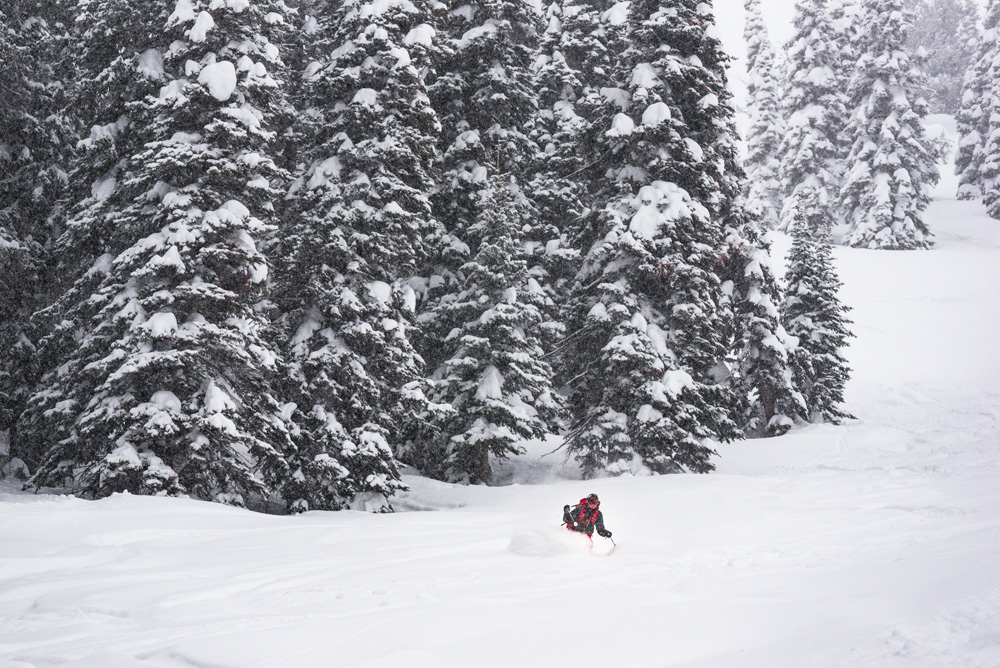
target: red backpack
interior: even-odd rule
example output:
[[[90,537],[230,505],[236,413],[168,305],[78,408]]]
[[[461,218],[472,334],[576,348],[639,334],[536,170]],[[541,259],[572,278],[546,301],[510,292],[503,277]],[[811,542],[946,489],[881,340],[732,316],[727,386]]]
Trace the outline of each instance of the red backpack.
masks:
[[[596,521],[600,506],[600,501],[592,510],[588,508],[587,499],[585,498],[580,500],[579,505],[579,509],[574,519],[579,524],[586,526],[593,525]]]

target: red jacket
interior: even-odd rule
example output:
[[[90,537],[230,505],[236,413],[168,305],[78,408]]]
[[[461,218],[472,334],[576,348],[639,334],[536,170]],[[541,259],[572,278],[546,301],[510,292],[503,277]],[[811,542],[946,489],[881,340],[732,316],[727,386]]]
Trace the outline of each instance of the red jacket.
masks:
[[[563,521],[568,529],[592,535],[596,529],[599,534],[605,530],[603,514],[598,507],[592,510],[586,505],[586,499],[582,499],[577,505],[570,508],[567,505],[564,509]]]

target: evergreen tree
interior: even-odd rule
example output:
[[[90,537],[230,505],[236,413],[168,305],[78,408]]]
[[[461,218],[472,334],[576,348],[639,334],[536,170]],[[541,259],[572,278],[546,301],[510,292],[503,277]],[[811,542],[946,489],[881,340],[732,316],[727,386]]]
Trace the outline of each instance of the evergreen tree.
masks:
[[[704,184],[700,200],[723,225],[722,263],[714,269],[725,283],[716,327],[722,326],[729,347],[728,385],[733,403],[729,411],[748,435],[775,435],[787,431],[794,417],[803,412],[789,380],[791,376],[787,356],[780,353],[788,340],[778,321],[775,305],[781,301],[780,289],[770,268],[770,250],[761,230],[762,209],[780,206],[781,193],[776,182],[769,196],[774,199],[769,204],[756,189],[764,183],[749,183],[738,158],[734,114],[726,80],[726,59],[720,45],[709,30],[710,16],[704,3],[682,3],[676,10],[685,19],[676,33],[682,59],[705,65],[703,72],[689,68],[684,76],[676,76],[669,89],[681,92],[674,95],[686,130],[697,148],[694,166]],[[769,69],[774,65],[759,16],[759,6],[749,5],[750,20],[748,55],[753,69]],[[760,149],[769,143],[770,151],[777,151],[779,136],[767,137],[769,130],[759,123],[753,132],[760,132]],[[719,362],[702,378],[707,382],[717,382],[726,372]],[[766,100],[766,84],[760,87],[751,86],[762,109],[775,104]],[[764,174],[752,163],[753,179],[763,178]],[[777,108],[773,110],[773,126],[782,124]],[[676,67],[664,67],[664,72],[685,73]],[[752,193],[749,203],[743,193]],[[763,164],[762,154],[754,153]]]
[[[141,151],[149,133],[136,122],[137,102],[149,95],[155,95],[166,81],[163,62],[162,31],[168,17],[169,8],[166,4],[156,5],[146,12],[137,12],[130,0],[110,0],[101,3],[84,1],[77,5],[68,57],[76,70],[72,80],[67,83],[69,115],[79,137],[70,170],[71,191],[65,218],[66,233],[57,240],[55,291],[66,292],[105,252],[120,253],[129,241],[122,238],[115,226],[107,224],[106,217],[113,208],[109,201],[125,174],[136,167],[129,162]]]
[[[923,220],[923,213],[930,201],[931,190],[937,182],[938,148],[926,137],[921,123],[927,112],[927,102],[921,97],[925,82],[918,65],[905,49],[908,21],[900,0],[865,0],[861,33],[861,52],[850,89],[852,114],[846,133],[853,143],[846,162],[849,167],[840,202],[849,228],[844,240],[846,244],[857,247],[892,249],[928,248],[932,243],[932,236]]]
[[[831,242],[826,221],[809,220],[804,211],[815,211],[814,205],[804,207],[797,215],[791,233],[793,241],[788,260],[786,297],[781,306],[781,319],[788,334],[798,340],[792,355],[795,386],[801,390],[810,420],[836,423],[852,417],[841,408],[844,390],[850,371],[842,352],[851,335],[846,313],[849,309],[839,302],[837,293],[841,285],[833,264]]]
[[[985,95],[983,110],[988,119],[988,124],[983,141],[982,164],[979,170],[983,193],[983,201],[992,217],[1000,219],[1000,3],[994,0],[989,6],[985,22],[984,44],[992,44],[990,66],[985,75],[984,84]]]
[[[726,374],[734,403],[729,412],[752,435],[781,433],[800,410],[786,379],[791,376],[786,355],[761,351],[774,342],[788,339],[777,320],[776,308],[766,306],[769,298],[772,305],[781,302],[780,289],[769,267],[770,248],[763,235],[760,220],[761,200],[747,202],[748,179],[738,158],[734,113],[726,77],[727,60],[711,29],[710,5],[702,3],[689,3],[676,9],[684,19],[675,35],[682,59],[704,65],[704,71],[665,66],[663,71],[675,73],[667,87],[673,91],[688,139],[696,147],[690,166],[701,172],[699,177],[711,184],[702,190],[701,201],[724,227],[721,263],[716,269],[724,282],[720,313],[716,324],[723,326],[729,347],[728,373],[717,363],[703,379],[713,384]],[[769,44],[757,42],[748,46],[753,63],[768,63]],[[764,103],[764,87],[758,90],[758,99]],[[771,427],[761,428],[760,415],[765,426],[777,415]],[[781,190],[771,193],[780,205]],[[775,124],[781,124],[780,115],[775,111]]]
[[[676,183],[727,226],[740,216],[740,209],[735,206],[744,187],[744,175],[739,159],[733,109],[726,76],[729,59],[716,35],[711,3],[699,0],[684,0],[669,4],[650,2],[632,11],[635,22],[632,35],[636,57],[624,56],[630,69],[629,87],[633,94],[633,106],[639,114],[656,116],[663,111],[657,98],[648,93],[658,88],[649,78],[651,71],[656,73],[666,92],[663,100],[671,109],[672,118],[663,128],[675,126],[682,145],[672,149],[677,157],[673,160],[664,159],[654,141],[646,150]]]
[[[260,503],[276,492],[288,474],[289,434],[271,387],[280,361],[262,338],[263,317],[255,308],[267,276],[267,262],[255,246],[270,226],[283,175],[268,155],[273,137],[267,125],[279,98],[282,63],[270,36],[282,29],[290,11],[276,0],[178,1],[148,56],[163,58],[159,92],[128,104],[134,126],[143,130],[139,152],[129,157],[113,191],[104,201],[104,238],[115,242],[44,316],[57,324],[42,343],[42,355],[54,362],[30,401],[19,435],[23,448],[42,459],[29,484],[36,486],[71,486],[92,497],[123,490],[147,494],[180,494],[236,504]]]
[[[282,300],[285,347],[291,364],[290,393],[298,407],[300,456],[297,460],[297,508],[339,508],[359,494],[387,507],[387,499],[401,488],[397,456],[418,464],[415,453],[406,453],[408,436],[430,409],[419,387],[425,365],[412,344],[416,294],[406,283],[429,258],[441,229],[431,212],[432,171],[440,126],[427,94],[422,71],[435,38],[427,5],[353,1],[329,5],[319,16],[318,40],[320,57],[307,66],[301,102],[302,133],[315,147],[302,153],[308,162],[290,194],[292,202],[275,251],[282,268],[279,290]]]
[[[747,70],[748,74],[747,99],[747,108],[751,118],[751,125],[747,137],[748,153],[746,162],[747,198],[749,205],[756,208],[765,228],[778,228],[782,201],[779,150],[784,133],[784,122],[780,107],[775,56],[760,11],[760,0],[746,0],[745,5],[747,16],[744,31],[744,38],[747,44]]]
[[[530,131],[538,111],[533,68],[541,25],[535,10],[523,2],[483,1],[470,4],[455,3],[443,25],[448,39],[430,95],[442,119],[443,150],[440,179],[434,194],[434,207],[447,232],[441,256],[435,266],[421,322],[424,327],[423,353],[442,383],[433,397],[458,409],[463,414],[440,417],[434,437],[426,439],[425,470],[452,480],[477,483],[489,482],[489,455],[501,459],[518,450],[514,439],[539,436],[557,428],[552,412],[540,405],[541,415],[523,419],[517,414],[522,408],[503,409],[510,402],[520,401],[533,412],[535,403],[554,402],[548,388],[552,370],[541,361],[540,340],[553,341],[560,328],[553,320],[555,290],[540,287],[547,282],[544,254],[549,241],[560,238],[550,222],[539,218],[523,189],[539,159],[539,149]],[[522,373],[521,380],[509,378],[502,393],[469,396],[467,391],[478,364],[480,373],[489,369],[490,379]],[[472,309],[504,314],[484,330],[462,336],[454,332],[477,326],[462,319]],[[503,290],[484,282],[483,263],[497,271],[511,271]],[[496,245],[509,249],[511,265],[495,266]],[[530,241],[534,261],[530,278],[520,264],[527,261],[523,246]],[[510,289],[520,293],[515,306],[503,306],[501,292]],[[509,355],[518,356],[525,369],[510,369]],[[490,424],[502,432],[492,437],[481,432]],[[509,331],[508,317],[516,322],[518,342]],[[516,202],[504,193],[510,189],[517,193]],[[480,305],[465,303],[473,293]],[[511,206],[502,214],[490,209]],[[489,219],[503,215],[503,222]],[[522,312],[530,303],[531,313]]]
[[[539,157],[539,147],[531,136],[531,123],[537,117],[538,106],[532,69],[536,56],[541,25],[536,11],[523,1],[481,0],[473,3],[455,2],[446,16],[442,32],[445,43],[437,63],[438,75],[430,89],[431,101],[441,117],[443,151],[440,166],[440,179],[433,196],[435,213],[447,231],[443,255],[433,270],[434,280],[428,304],[461,289],[460,268],[472,258],[468,232],[478,216],[480,194],[491,178],[504,174],[523,190]],[[559,236],[550,223],[529,214],[522,238],[533,242],[540,255],[546,242]],[[422,348],[433,368],[441,361],[441,341],[430,339]],[[542,268],[535,274],[545,282]]]
[[[4,59],[0,80],[3,103],[0,107],[0,227],[10,239],[18,238],[21,250],[33,245],[45,250],[58,233],[60,210],[68,186],[67,165],[74,140],[73,129],[65,114],[65,49],[68,41],[64,3],[53,0],[11,0],[0,11],[0,53]],[[32,251],[36,258],[25,262],[27,270],[38,260],[38,252]]]
[[[703,379],[724,353],[721,333],[716,331],[721,289],[719,278],[711,269],[714,260],[712,246],[701,241],[713,227],[706,210],[673,183],[655,181],[641,188],[637,196],[605,211],[608,227],[605,240],[590,252],[580,278],[590,285],[576,297],[577,323],[566,343],[574,348],[573,364],[568,363],[570,402],[575,415],[567,443],[570,452],[580,460],[588,477],[604,471],[613,475],[645,469],[657,473],[710,471],[712,450],[705,439],[729,439],[737,433],[727,413],[729,398],[726,390]]]
[[[20,137],[28,116],[27,107],[30,98],[28,50],[21,43],[20,22],[0,8],[0,58],[6,65],[0,72],[0,88],[8,102],[0,107],[0,168],[4,177],[0,180],[0,344],[7,353],[0,360],[0,465],[4,464],[9,452],[8,444],[10,431],[25,391],[18,377],[15,361],[21,330],[30,312],[32,286],[37,279],[40,250],[35,244],[26,243],[18,226],[17,204],[23,185],[12,176],[19,170],[13,165],[23,152],[13,141]]]
[[[593,143],[603,151],[604,201],[570,307],[573,319],[564,346],[573,350],[563,366],[574,416],[567,448],[582,462],[586,475],[644,470],[658,473],[711,470],[709,439],[727,440],[738,433],[728,414],[731,396],[717,375],[727,353],[728,316],[722,286],[724,236],[722,221],[736,218],[735,198],[741,185],[724,76],[725,57],[711,30],[710,5],[691,2],[668,7],[652,1],[633,4],[628,22],[631,45],[612,74],[621,87],[614,97],[605,93],[607,125]]]
[[[41,252],[36,244],[26,243],[19,228],[17,205],[23,185],[12,176],[19,170],[14,165],[22,153],[13,142],[20,137],[28,115],[26,107],[30,98],[27,50],[21,43],[20,23],[0,8],[0,59],[6,64],[0,73],[0,89],[8,102],[0,108],[0,171],[4,175],[0,182],[0,345],[7,353],[0,358],[0,467],[5,466],[10,456],[9,442],[11,430],[27,390],[20,377],[30,353],[25,351],[20,337],[31,308],[33,286],[37,280]],[[0,469],[0,478],[5,473]]]
[[[435,209],[448,232],[462,240],[465,229],[475,221],[479,194],[489,179],[499,174],[510,175],[519,185],[524,183],[539,148],[526,132],[537,111],[532,70],[541,26],[535,11],[522,1],[480,0],[470,5],[457,3],[446,22],[446,31],[450,39],[430,93],[442,123],[443,151],[441,183],[436,193]]]
[[[837,51],[840,58],[840,63],[836,71],[837,75],[845,84],[845,88],[850,81],[856,61],[860,54],[862,30],[862,21],[865,9],[862,0],[828,0],[829,19],[839,43]]]
[[[0,97],[4,101],[0,106],[0,351],[0,465],[9,455],[8,443],[38,370],[35,345],[37,334],[29,323],[31,313],[45,303],[51,277],[47,267],[53,239],[57,235],[62,203],[68,190],[67,165],[73,143],[72,128],[62,112],[64,87],[58,76],[66,39],[60,6],[47,2],[26,2],[18,0],[0,7]]]
[[[523,197],[501,179],[493,179],[480,194],[479,214],[467,234],[475,254],[459,269],[460,291],[448,295],[437,306],[429,323],[448,332],[442,341],[447,356],[435,374],[434,400],[455,409],[440,421],[438,449],[443,453],[440,474],[450,482],[489,483],[491,474],[490,457],[500,460],[523,451],[519,444],[524,439],[539,438],[550,432],[560,410],[550,384],[552,371],[542,359],[539,324],[542,317],[540,304],[545,295],[538,289],[528,289],[527,258],[521,238],[528,209]]]
[[[805,419],[807,415],[803,397],[794,385],[791,363],[794,344],[781,324],[779,307],[783,299],[771,266],[770,245],[762,233],[759,218],[749,214],[741,230],[732,230],[728,241],[732,299],[734,314],[734,356],[731,383],[736,404],[734,414],[742,431],[749,436],[778,436],[788,431],[797,419]]]
[[[570,123],[562,125],[568,131],[561,145],[550,153],[545,145],[548,161],[575,154],[574,162],[558,175],[557,184],[575,183],[582,195],[580,215],[571,217],[564,231],[569,247],[577,254],[571,267],[578,272],[584,256],[600,237],[603,225],[601,212],[616,188],[615,179],[609,177],[613,170],[620,168],[621,156],[613,154],[610,144],[619,141],[606,134],[619,113],[625,111],[629,103],[620,55],[627,50],[630,30],[629,14],[622,3],[606,9],[606,3],[590,1],[563,4],[559,46],[563,59],[579,84],[579,90],[562,90],[565,97],[576,100],[571,110],[561,106]],[[574,292],[575,273],[568,286],[570,295]]]
[[[582,0],[567,0],[550,4],[547,11],[548,24],[541,41],[541,53],[536,62],[536,87],[539,111],[533,125],[533,135],[542,151],[529,189],[537,208],[538,225],[533,228],[546,234],[529,236],[528,244],[536,243],[540,253],[544,242],[541,280],[557,302],[564,303],[572,290],[573,279],[580,267],[582,256],[593,243],[599,228],[597,212],[607,198],[606,172],[610,165],[604,134],[616,113],[622,111],[626,93],[614,78],[617,57],[627,46],[627,13],[620,4],[606,10],[605,4]]]
[[[977,38],[978,8],[975,0],[905,0],[904,5],[914,13],[913,27],[909,34],[907,48],[913,54],[919,54],[922,49],[926,54],[923,68],[929,89],[928,100],[930,112],[956,115],[961,105],[964,73],[971,65],[976,49],[974,45],[970,48],[970,39]]]
[[[535,62],[533,84],[538,109],[531,121],[530,136],[538,147],[527,188],[536,207],[536,219],[526,240],[531,260],[530,275],[538,281],[552,302],[545,310],[559,330],[543,344],[548,347],[564,334],[558,306],[564,302],[579,266],[580,251],[573,246],[572,239],[579,222],[587,211],[588,196],[583,176],[586,166],[580,146],[588,121],[577,112],[577,102],[584,93],[584,74],[570,64],[568,58],[573,58],[574,23],[581,14],[592,16],[594,11],[569,3],[555,2],[547,7],[547,26],[540,40],[539,55]]]
[[[982,30],[978,31],[973,42],[965,44],[974,54],[974,60],[965,73],[961,105],[956,118],[958,132],[960,137],[955,160],[955,171],[959,178],[957,197],[964,200],[978,200],[984,196],[984,186],[982,170],[987,139],[989,135],[990,116],[994,103],[994,93],[992,85],[999,73],[995,61],[1000,48],[1000,3],[994,0],[988,6]]]
[[[814,202],[818,210],[803,212],[810,219],[822,218],[821,212],[834,206],[839,194],[842,174],[841,153],[842,134],[847,120],[845,88],[845,62],[851,48],[846,36],[833,21],[835,8],[826,0],[801,0],[797,3],[793,21],[795,33],[787,48],[789,81],[785,96],[785,115],[787,128],[781,147],[781,179],[784,197],[781,221],[782,229],[788,230],[795,215],[794,201],[805,207]],[[814,195],[805,198],[806,191]]]

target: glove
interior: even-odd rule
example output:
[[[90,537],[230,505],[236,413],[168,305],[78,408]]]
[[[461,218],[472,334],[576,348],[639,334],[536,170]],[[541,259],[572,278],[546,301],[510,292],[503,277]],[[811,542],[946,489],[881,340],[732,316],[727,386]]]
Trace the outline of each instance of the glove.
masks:
[[[598,532],[600,536],[605,538],[609,538],[612,536],[612,532],[607,530],[603,530]]]
[[[570,507],[569,505],[565,505],[563,509],[565,514],[565,512],[569,512],[571,508]]]

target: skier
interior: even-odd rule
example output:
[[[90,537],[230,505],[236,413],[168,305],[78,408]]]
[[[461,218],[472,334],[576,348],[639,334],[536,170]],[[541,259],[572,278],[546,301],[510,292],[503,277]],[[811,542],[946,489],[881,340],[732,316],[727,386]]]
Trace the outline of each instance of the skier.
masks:
[[[569,530],[584,533],[591,537],[596,527],[598,535],[609,539],[613,533],[604,527],[603,513],[599,510],[600,501],[597,495],[592,493],[572,508],[568,505],[564,506],[563,522]]]

